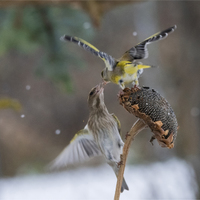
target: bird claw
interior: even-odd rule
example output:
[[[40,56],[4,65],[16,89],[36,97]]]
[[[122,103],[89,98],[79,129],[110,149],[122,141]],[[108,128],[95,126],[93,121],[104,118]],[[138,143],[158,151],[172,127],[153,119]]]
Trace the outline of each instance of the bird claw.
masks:
[[[119,168],[122,164],[123,166],[123,155],[121,153],[120,157],[121,161],[117,163],[117,167]]]
[[[117,163],[117,167],[119,168],[122,164],[123,166],[123,162],[121,161]]]
[[[136,83],[133,88],[135,89],[139,89],[138,85]]]
[[[153,142],[156,138],[154,137],[156,136],[152,136],[150,140],[150,142],[153,146],[154,145]]]
[[[127,134],[125,135],[125,139],[126,141],[128,137],[131,136],[127,131]]]

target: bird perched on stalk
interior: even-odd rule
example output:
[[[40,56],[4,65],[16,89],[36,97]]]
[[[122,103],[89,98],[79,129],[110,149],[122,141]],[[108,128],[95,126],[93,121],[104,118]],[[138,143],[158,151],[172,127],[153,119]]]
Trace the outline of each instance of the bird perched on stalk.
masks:
[[[102,59],[105,63],[106,68],[102,71],[101,75],[104,81],[111,82],[117,84],[123,89],[125,88],[127,84],[131,83],[136,86],[139,85],[138,79],[141,74],[143,73],[143,69],[154,67],[149,65],[144,65],[140,62],[136,61],[139,59],[144,59],[148,57],[148,54],[147,45],[153,42],[158,41],[167,37],[169,33],[173,32],[176,28],[176,25],[173,26],[163,31],[157,33],[149,37],[142,42],[133,47],[124,53],[124,54],[121,58],[117,59],[114,58],[106,53],[100,51],[95,47],[89,43],[82,39],[77,37],[73,37],[65,35],[61,37],[61,40],[74,42],[88,51]]]
[[[120,122],[117,117],[113,114],[109,113],[106,106],[104,102],[104,87],[105,83],[102,83],[93,88],[89,94],[88,99],[88,103],[90,112],[88,121],[86,126],[76,134],[69,144],[61,153],[50,165],[50,169],[56,169],[60,168],[65,167],[70,164],[78,163],[92,158],[96,156],[102,155],[106,158],[106,162],[112,167],[117,177],[119,169],[119,164],[121,160],[120,156],[122,152],[124,144],[121,138],[120,133],[120,129],[121,127]],[[123,193],[124,189],[129,190],[129,189],[124,179],[123,181],[121,191]]]

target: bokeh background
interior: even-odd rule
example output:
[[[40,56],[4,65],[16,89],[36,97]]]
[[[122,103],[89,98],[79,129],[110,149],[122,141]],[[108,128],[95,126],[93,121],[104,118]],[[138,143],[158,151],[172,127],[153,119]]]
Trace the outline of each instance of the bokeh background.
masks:
[[[179,125],[178,136],[173,149],[162,149],[155,140],[153,147],[149,141],[152,135],[150,130],[146,130],[137,136],[132,145],[128,162],[129,166],[147,167],[154,163],[165,163],[171,159],[176,159],[190,166],[193,171],[193,181],[198,184],[193,187],[195,196],[199,198],[198,187],[200,180],[200,94],[199,90],[200,84],[200,74],[199,57],[200,39],[199,35],[200,29],[200,1],[151,1],[147,2],[141,1],[78,1],[74,2],[60,1],[37,1],[32,2],[26,1],[14,2],[0,1],[0,114],[0,175],[3,181],[9,178],[33,175],[38,176],[43,176],[45,166],[58,155],[69,142],[76,132],[84,127],[87,122],[88,116],[87,97],[90,89],[101,81],[100,74],[105,64],[98,58],[71,43],[64,43],[59,40],[60,36],[66,34],[80,37],[91,43],[99,49],[117,58],[130,48],[156,32],[163,30],[176,24],[178,28],[164,40],[149,45],[149,58],[142,63],[159,66],[158,68],[146,69],[140,79],[140,85],[152,87],[164,96],[172,106],[176,114]],[[121,120],[123,136],[129,131],[136,118],[125,111],[119,104],[117,97],[119,86],[112,84],[108,84],[105,89],[105,102],[110,113],[114,113]],[[105,162],[101,159],[95,159],[83,166],[93,168],[101,166]],[[74,167],[79,170],[80,166]]]

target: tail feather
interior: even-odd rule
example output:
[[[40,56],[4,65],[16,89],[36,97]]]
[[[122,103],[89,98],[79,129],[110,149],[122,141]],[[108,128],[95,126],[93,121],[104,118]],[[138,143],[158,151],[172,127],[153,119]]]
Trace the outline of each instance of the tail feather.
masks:
[[[116,177],[118,177],[119,170],[119,166],[118,168],[117,163],[112,162],[108,162],[108,163],[112,168],[115,173]],[[129,188],[124,178],[123,179],[123,180],[121,188],[121,193],[125,190],[129,190]]]
[[[139,68],[137,69],[140,69],[151,68],[155,66],[145,65],[140,64],[136,66]]]
[[[129,190],[129,188],[124,178],[123,179],[123,180],[121,188],[121,193],[125,190]]]

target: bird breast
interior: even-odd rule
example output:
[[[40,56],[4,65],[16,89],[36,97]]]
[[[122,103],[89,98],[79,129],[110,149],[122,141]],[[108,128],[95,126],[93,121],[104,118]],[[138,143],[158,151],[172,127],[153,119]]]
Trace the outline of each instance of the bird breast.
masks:
[[[124,144],[121,138],[118,130],[117,123],[114,119],[112,115],[108,114],[107,115],[103,114],[105,115],[99,115],[91,116],[89,119],[88,124],[88,128],[89,130],[93,135],[97,144],[98,144],[99,148],[104,156],[105,156],[107,160],[115,162],[119,162],[120,160],[120,155],[122,152],[123,144]]]

